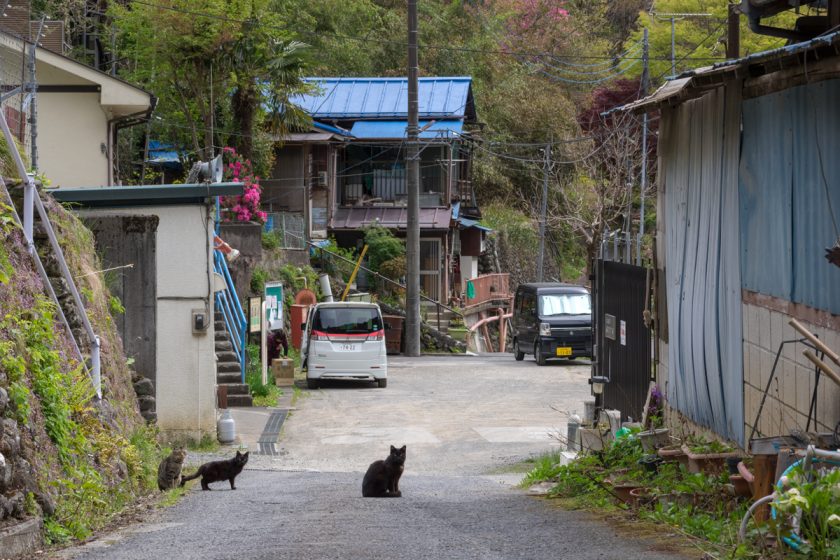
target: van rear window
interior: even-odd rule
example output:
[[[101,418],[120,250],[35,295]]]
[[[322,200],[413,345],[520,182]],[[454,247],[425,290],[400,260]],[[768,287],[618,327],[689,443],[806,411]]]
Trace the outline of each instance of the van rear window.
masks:
[[[376,332],[383,328],[378,311],[374,308],[321,308],[316,313],[312,329],[329,334],[363,334]]]
[[[565,294],[550,294],[540,295],[540,316],[566,315],[576,315],[591,314],[591,302],[589,294],[577,293],[569,293]]]

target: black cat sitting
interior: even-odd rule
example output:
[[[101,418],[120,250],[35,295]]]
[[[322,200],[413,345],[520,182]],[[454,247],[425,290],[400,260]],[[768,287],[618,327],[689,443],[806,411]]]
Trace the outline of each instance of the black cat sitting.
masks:
[[[377,460],[370,465],[363,479],[362,493],[363,497],[402,497],[398,486],[400,477],[403,473],[406,454],[406,445],[398,449],[391,445],[390,454],[385,460]]]
[[[209,483],[229,480],[232,491],[236,489],[234,483],[235,478],[243,469],[248,460],[249,452],[242,454],[237,450],[236,456],[228,460],[215,461],[203,464],[198,469],[193,475],[183,477],[181,481],[181,487],[188,481],[197,478],[201,475],[201,484],[202,490],[210,490]]]

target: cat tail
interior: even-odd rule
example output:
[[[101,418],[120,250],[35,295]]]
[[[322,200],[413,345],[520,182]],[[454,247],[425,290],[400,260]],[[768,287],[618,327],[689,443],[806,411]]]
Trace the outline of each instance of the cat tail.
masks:
[[[187,481],[195,479],[201,476],[202,472],[200,468],[192,475],[182,477],[180,485],[182,488],[186,483]]]

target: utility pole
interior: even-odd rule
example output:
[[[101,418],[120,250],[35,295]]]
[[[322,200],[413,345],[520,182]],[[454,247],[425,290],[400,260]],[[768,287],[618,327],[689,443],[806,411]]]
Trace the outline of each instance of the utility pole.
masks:
[[[642,156],[640,186],[640,213],[639,236],[637,244],[637,254],[636,256],[637,266],[641,266],[642,261],[641,254],[641,247],[645,231],[645,197],[647,185],[647,169],[648,115],[646,111],[643,115],[642,138]],[[643,70],[641,82],[641,93],[642,97],[646,96],[649,88],[649,48],[648,29],[645,27],[643,38]]]
[[[417,0],[408,0],[408,111],[406,156],[407,160],[407,233],[406,256],[406,355],[413,357],[420,356],[420,304],[419,291],[420,287],[419,276],[420,260],[419,256],[420,242],[419,213],[419,160],[418,139],[419,133],[418,110],[418,73]]]
[[[727,59],[736,59],[740,58],[740,15],[739,6],[736,4],[730,4],[728,14],[727,50]]]
[[[537,266],[537,281],[542,282],[544,278],[544,268],[545,250],[547,203],[548,191],[549,174],[551,158],[551,142],[545,145],[544,154],[545,157],[544,164],[543,187],[541,201],[539,229],[539,248]]]
[[[671,72],[670,79],[676,78],[675,36],[675,21],[695,17],[711,17],[714,15],[710,13],[650,13],[653,17],[671,20],[670,21],[671,29],[671,51],[670,55],[671,67]]]

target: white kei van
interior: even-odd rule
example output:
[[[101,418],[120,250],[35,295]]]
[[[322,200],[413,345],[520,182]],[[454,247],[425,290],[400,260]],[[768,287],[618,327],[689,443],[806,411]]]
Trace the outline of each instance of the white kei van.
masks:
[[[384,324],[379,306],[375,304],[362,302],[322,302],[311,308],[305,328],[301,350],[307,375],[307,384],[310,389],[318,388],[321,379],[342,379],[375,381],[381,389],[387,386],[387,362]]]

